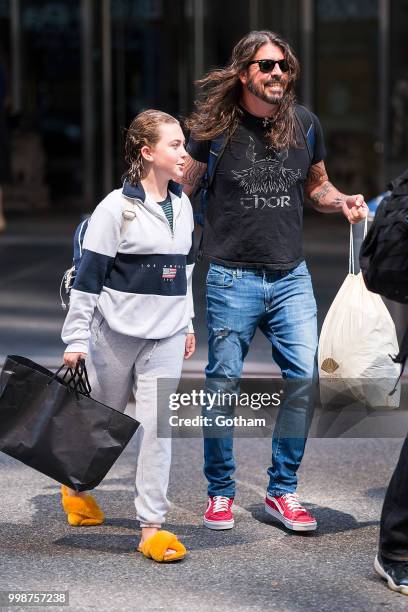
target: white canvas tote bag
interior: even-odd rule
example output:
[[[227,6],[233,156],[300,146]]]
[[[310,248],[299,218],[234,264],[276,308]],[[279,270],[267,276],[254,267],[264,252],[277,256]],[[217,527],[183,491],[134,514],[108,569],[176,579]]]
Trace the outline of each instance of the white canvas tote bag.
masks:
[[[350,226],[349,272],[334,300],[327,314],[320,335],[318,357],[321,402],[327,407],[333,399],[343,393],[350,395],[367,406],[374,408],[384,407],[395,408],[399,406],[400,398],[400,384],[398,380],[402,366],[393,362],[392,357],[397,355],[399,351],[395,325],[381,297],[369,291],[366,287],[361,273],[354,274],[354,260],[352,227]],[[366,220],[365,235],[368,228]]]

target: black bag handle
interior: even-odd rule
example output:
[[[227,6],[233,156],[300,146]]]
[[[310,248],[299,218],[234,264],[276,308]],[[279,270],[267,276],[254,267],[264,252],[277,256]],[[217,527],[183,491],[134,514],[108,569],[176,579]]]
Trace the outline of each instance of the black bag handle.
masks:
[[[54,374],[50,380],[47,384],[48,386],[58,378],[58,376],[63,369],[66,368],[64,375],[59,378],[60,382],[62,382],[67,385],[69,385],[74,376],[74,371],[69,367],[64,364],[54,373]],[[65,380],[68,373],[70,374],[70,379],[69,377],[68,381]]]
[[[84,360],[79,358],[74,370],[70,367],[63,364],[55,373],[47,384],[49,385],[58,378],[59,381],[78,395],[80,393],[90,398],[91,388]],[[59,377],[60,373],[65,367],[66,369],[65,373]]]
[[[76,379],[72,388],[74,392],[79,392],[88,397],[90,396],[92,390],[90,385],[85,363],[85,359],[78,359],[77,363],[75,368],[73,380]]]

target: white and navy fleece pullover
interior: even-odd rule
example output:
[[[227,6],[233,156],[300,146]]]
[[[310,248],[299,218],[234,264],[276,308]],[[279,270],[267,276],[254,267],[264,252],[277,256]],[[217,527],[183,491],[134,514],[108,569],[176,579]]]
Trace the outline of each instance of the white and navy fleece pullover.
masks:
[[[189,199],[182,191],[182,186],[170,181],[169,190],[173,207],[173,232],[162,208],[144,190],[142,185],[133,186],[125,182],[123,188],[112,191],[96,208],[92,215],[84,238],[82,260],[70,295],[70,306],[62,331],[62,340],[68,345],[66,351],[87,353],[90,334],[90,326],[95,307],[99,310],[111,329],[119,333],[144,339],[159,339],[171,336],[186,327],[193,331],[191,319],[194,315],[192,291],[192,274],[194,265],[192,244],[194,225],[192,210]],[[131,209],[137,214],[124,231],[122,212]]]

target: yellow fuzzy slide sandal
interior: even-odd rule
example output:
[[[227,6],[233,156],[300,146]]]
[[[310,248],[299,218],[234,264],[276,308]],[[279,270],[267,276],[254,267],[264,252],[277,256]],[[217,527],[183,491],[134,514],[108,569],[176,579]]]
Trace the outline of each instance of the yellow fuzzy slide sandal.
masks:
[[[73,496],[68,494],[66,487],[62,484],[61,488],[62,498],[62,506],[67,515],[68,523],[73,526],[93,526],[102,524],[104,520],[104,515],[94,498],[90,494],[83,497]]]
[[[182,543],[178,540],[176,535],[166,530],[161,530],[147,539],[139,546],[137,550],[142,553],[145,557],[150,558],[158,562],[169,562],[183,559],[187,553],[186,549]],[[172,549],[176,552],[168,555],[165,554],[168,549]]]

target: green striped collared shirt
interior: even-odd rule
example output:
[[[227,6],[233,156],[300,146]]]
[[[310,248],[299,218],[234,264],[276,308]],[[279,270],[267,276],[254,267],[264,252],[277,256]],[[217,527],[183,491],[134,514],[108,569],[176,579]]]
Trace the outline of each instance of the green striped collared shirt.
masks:
[[[166,199],[163,201],[157,203],[162,207],[162,208],[168,221],[171,231],[173,231],[173,211],[172,202],[170,194],[168,194]]]

